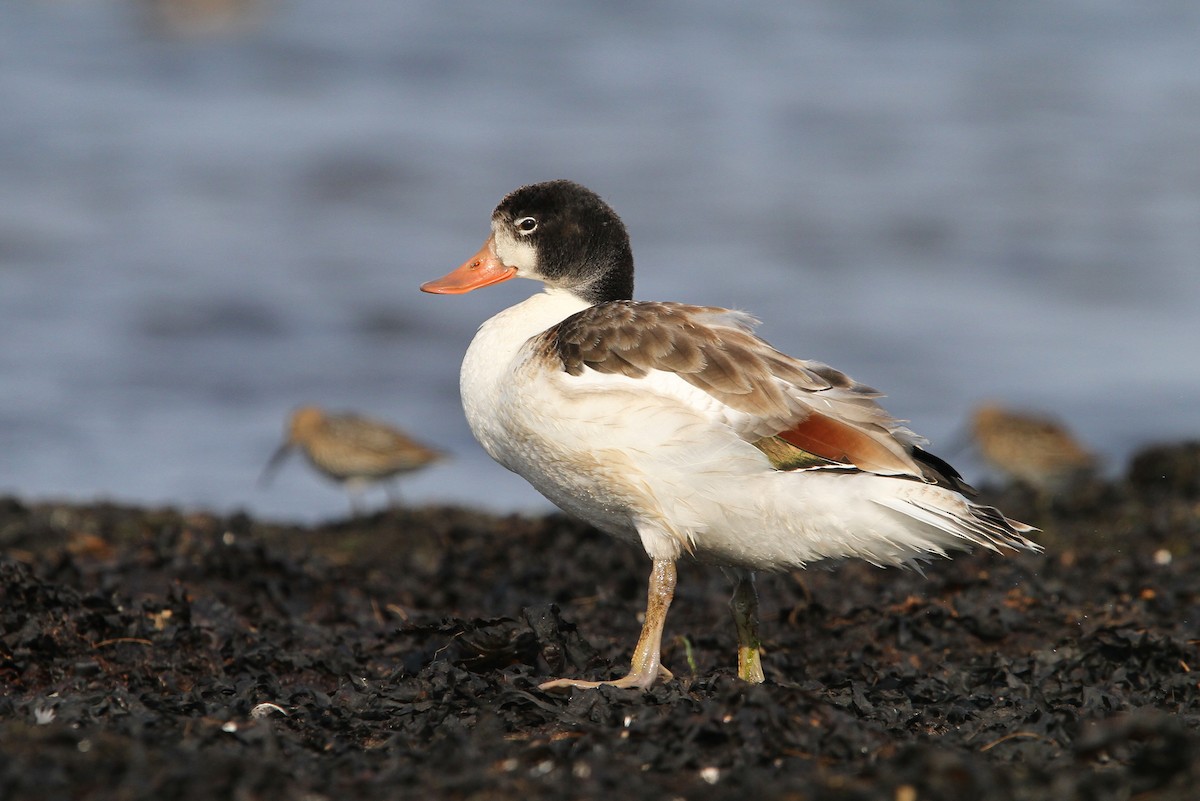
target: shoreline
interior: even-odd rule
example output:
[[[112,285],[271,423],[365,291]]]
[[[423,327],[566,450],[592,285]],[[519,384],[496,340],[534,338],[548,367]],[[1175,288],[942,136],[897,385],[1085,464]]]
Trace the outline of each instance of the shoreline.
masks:
[[[760,581],[767,684],[751,687],[735,680],[727,584],[720,570],[681,561],[678,596],[667,625],[664,659],[678,678],[645,692],[605,689],[566,696],[541,693],[536,684],[555,675],[612,676],[626,665],[636,636],[649,564],[644,555],[559,515],[500,515],[454,507],[405,508],[311,526],[122,504],[0,501],[0,797],[205,799],[235,796],[380,799],[415,793],[440,798],[682,797],[739,798],[748,793],[809,798],[1188,798],[1200,774],[1200,654],[1195,626],[1200,617],[1200,444],[1145,450],[1119,479],[1050,505],[1017,490],[985,493],[984,500],[1041,527],[1046,554],[971,554],[927,563],[923,574],[853,563],[762,576]]]

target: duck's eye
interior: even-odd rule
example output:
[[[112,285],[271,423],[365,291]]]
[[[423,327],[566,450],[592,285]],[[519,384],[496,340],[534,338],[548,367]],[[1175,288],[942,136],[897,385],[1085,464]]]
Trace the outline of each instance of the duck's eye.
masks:
[[[538,223],[533,217],[525,217],[516,221],[515,225],[518,231],[522,234],[528,234],[536,230]]]

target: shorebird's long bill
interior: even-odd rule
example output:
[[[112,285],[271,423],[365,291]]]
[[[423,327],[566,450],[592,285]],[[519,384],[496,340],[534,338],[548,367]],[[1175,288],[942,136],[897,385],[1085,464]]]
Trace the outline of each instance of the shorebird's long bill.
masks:
[[[495,252],[493,238],[489,237],[480,250],[457,269],[440,278],[427,282],[421,286],[421,291],[438,294],[462,294],[478,288],[508,280],[516,275],[517,269],[504,265]]]
[[[258,482],[259,487],[265,487],[269,482],[279,467],[289,454],[292,446],[290,442],[285,442],[278,447],[262,470]]]

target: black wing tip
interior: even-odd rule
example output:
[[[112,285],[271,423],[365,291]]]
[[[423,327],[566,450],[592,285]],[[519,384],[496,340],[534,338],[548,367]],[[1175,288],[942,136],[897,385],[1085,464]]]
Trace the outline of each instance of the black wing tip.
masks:
[[[918,446],[913,445],[912,450],[912,458],[922,466],[927,479],[938,485],[952,489],[969,497],[974,497],[979,494],[977,489],[967,482],[955,468],[946,461]]]

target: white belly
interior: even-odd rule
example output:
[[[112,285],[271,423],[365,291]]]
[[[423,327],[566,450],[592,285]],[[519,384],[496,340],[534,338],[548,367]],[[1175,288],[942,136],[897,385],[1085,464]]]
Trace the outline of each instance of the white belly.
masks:
[[[460,379],[460,389],[466,418],[475,437],[494,460],[525,478],[555,505],[613,535],[636,540],[637,535],[627,510],[607,489],[611,481],[611,466],[605,467],[575,442],[554,435],[563,430],[563,416],[569,412],[556,400],[551,411],[545,380],[517,375],[520,350],[527,340],[582,307],[577,303],[553,303],[552,296],[539,295],[490,319],[482,326],[465,354]]]
[[[527,313],[520,305],[486,322],[469,348],[463,364],[461,391],[468,422],[476,438],[496,461],[520,475],[561,509],[616,537],[642,544],[653,557],[677,558],[684,550],[711,561],[741,565],[745,560],[725,547],[725,538],[712,533],[714,515],[723,520],[728,509],[744,505],[723,503],[721,489],[737,482],[739,472],[760,474],[768,465],[758,451],[696,411],[641,388],[620,388],[631,379],[612,379],[617,386],[600,391],[579,388],[580,380],[564,371],[549,371],[523,346],[528,337],[513,347],[514,310]]]

